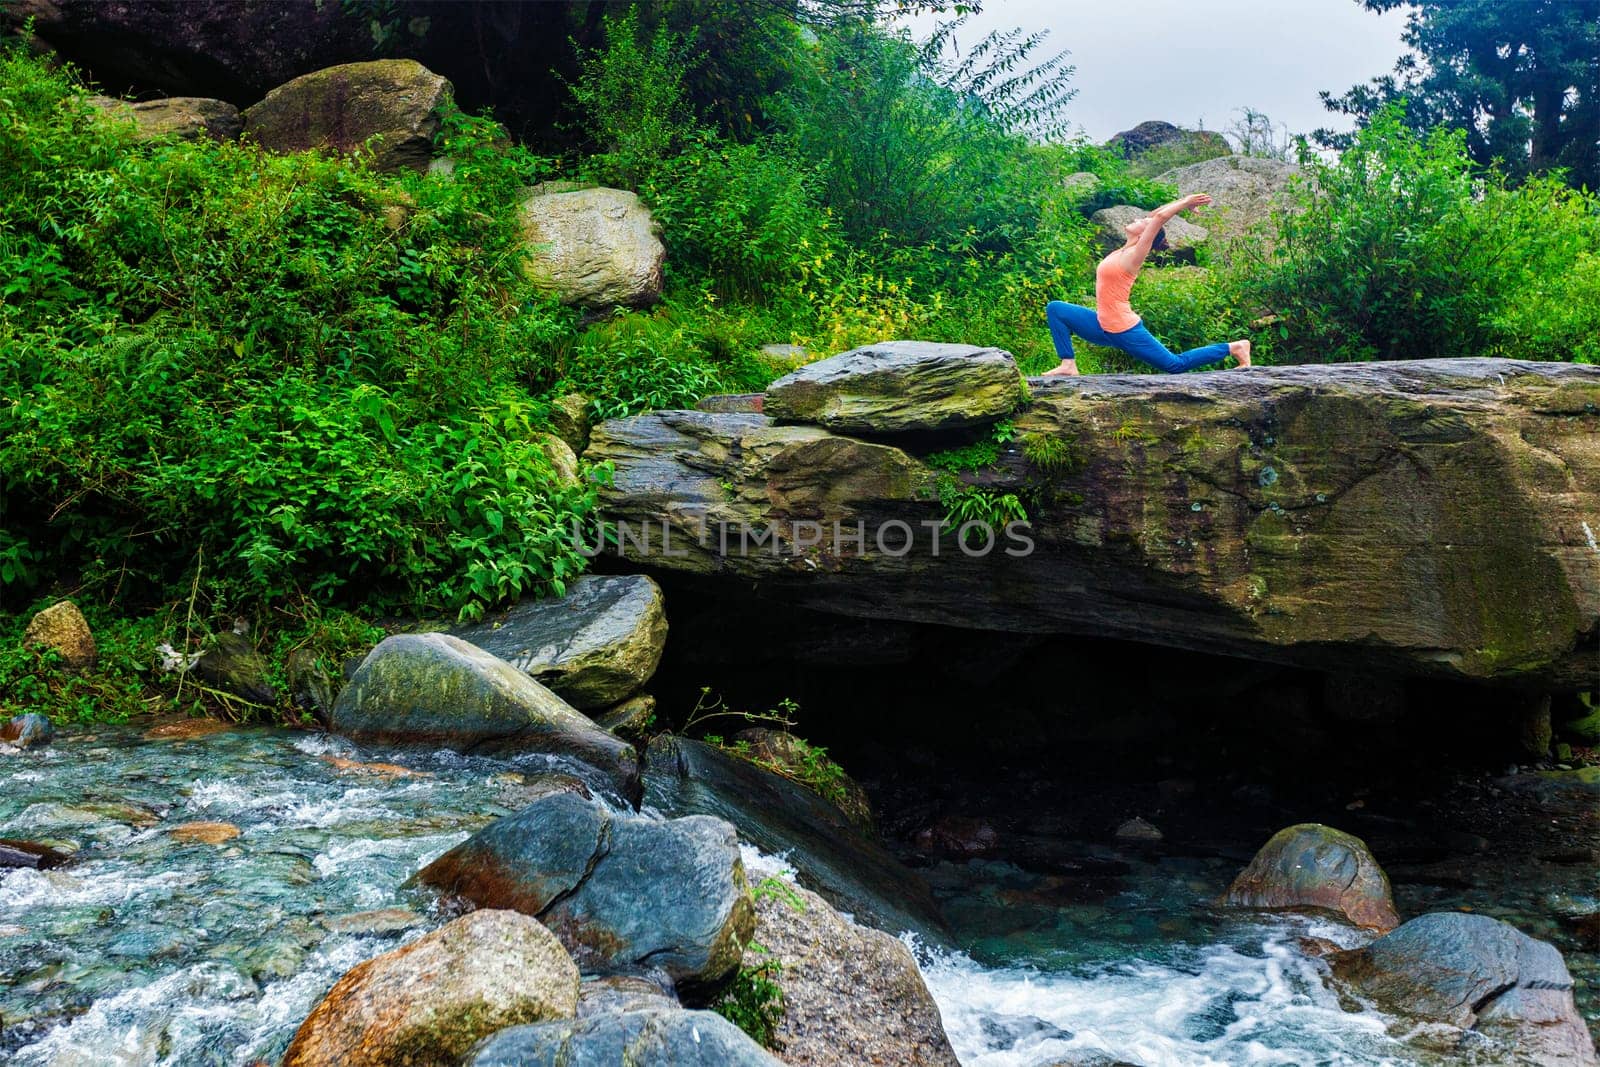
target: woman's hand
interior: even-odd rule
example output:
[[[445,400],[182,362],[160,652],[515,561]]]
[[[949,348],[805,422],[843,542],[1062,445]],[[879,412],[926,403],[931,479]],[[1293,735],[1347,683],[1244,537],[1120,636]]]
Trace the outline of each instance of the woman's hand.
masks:
[[[1209,194],[1197,193],[1184,197],[1180,202],[1182,206],[1179,210],[1186,210],[1209,205],[1213,203],[1213,199]]]

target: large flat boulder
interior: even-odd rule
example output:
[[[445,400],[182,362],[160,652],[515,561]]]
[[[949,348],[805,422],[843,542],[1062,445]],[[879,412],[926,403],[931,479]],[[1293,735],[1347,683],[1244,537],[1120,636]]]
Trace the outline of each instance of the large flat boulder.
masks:
[[[1571,976],[1558,949],[1489,916],[1459,913],[1432,913],[1415,918],[1364,948],[1334,954],[1329,961],[1337,980],[1387,1011],[1477,1032],[1505,1050],[1504,1059],[1481,1061],[1531,1063],[1549,1067],[1589,1067],[1599,1062],[1591,1035],[1575,1004]]]
[[[439,110],[451,100],[451,83],[412,59],[387,59],[338,65],[297,77],[269,92],[263,100],[243,111],[245,131],[266,149],[283,152],[325,149],[348,153],[370,146],[376,168],[388,171],[407,169],[426,171],[440,124]]]
[[[512,911],[475,911],[398,949],[366,961],[345,974],[311,1012],[297,1032],[283,1060],[285,1067],[387,1067],[404,1063],[420,1067],[453,1067],[477,1041],[503,1028],[574,1017],[580,986],[578,968],[556,938],[536,920]]]
[[[889,341],[848,351],[805,366],[775,381],[768,389],[763,411],[777,421],[818,425],[842,433],[886,434],[957,429],[992,423],[1010,413],[1022,399],[1021,379],[1012,355],[1000,349],[917,341]]]
[[[832,613],[1018,632],[1089,634],[1315,667],[1583,688],[1593,680],[1593,619],[1600,615],[1600,554],[1590,544],[1600,493],[1600,369],[1580,365],[1463,359],[1267,368],[1174,376],[1116,375],[1034,380],[1032,403],[1012,416],[1016,434],[992,466],[960,478],[984,494],[1015,494],[1027,507],[1028,528],[962,548],[941,527],[940,473],[922,462],[926,444],[896,446],[745,414],[660,412],[604,423],[593,432],[587,459],[614,463],[615,477],[600,493],[605,518],[651,537],[622,544],[625,559],[658,570],[737,580],[764,597]]]
[[[1208,231],[1224,239],[1231,239],[1258,232],[1271,221],[1273,212],[1293,209],[1295,202],[1290,190],[1291,184],[1300,172],[1296,164],[1260,157],[1228,155],[1172,169],[1160,175],[1156,180],[1177,186],[1181,195],[1208,193],[1215,201],[1199,215]]]
[[[657,583],[644,575],[608,576],[589,575],[572,582],[564,596],[523,601],[508,611],[490,616],[479,623],[453,630],[454,635],[514,665],[578,708],[586,710],[609,708],[639,691],[654,674],[666,644],[667,626],[664,598]]]
[[[496,821],[419,872],[417,881],[486,908],[508,908],[538,917],[557,934],[586,973],[605,973],[639,967],[657,968],[675,982],[704,985],[721,979],[737,966],[753,925],[753,907],[733,826],[705,816],[665,820],[618,814],[575,793],[556,793],[540,798],[521,811]]]
[[[1363,841],[1349,834],[1318,824],[1299,824],[1279,832],[1267,842],[1225,892],[1221,901],[1225,906],[1271,910],[1312,909],[1331,911],[1355,925],[1385,933],[1399,925],[1388,878]]]
[[[596,309],[620,306],[642,308],[658,302],[663,292],[665,249],[659,237],[659,228],[637,195],[629,191],[602,187],[559,191],[534,190],[523,200],[518,216],[529,255],[525,265],[529,277],[555,295],[562,303]]]
[[[140,102],[127,101],[103,96],[90,96],[89,102],[109,117],[133,122],[140,141],[168,137],[183,140],[234,140],[243,131],[243,119],[238,109],[225,101],[200,97],[172,97]]]
[[[605,773],[621,795],[632,795],[637,763],[634,750],[510,664],[466,642],[445,634],[399,634],[385,639],[367,655],[334,704],[330,718],[331,730],[363,743],[439,745],[466,751],[491,749],[545,752],[575,758]]]
[[[592,1016],[576,1020],[514,1027],[483,1041],[463,1062],[463,1067],[609,1067],[613,1065],[638,1065],[642,1067],[780,1067],[781,1062],[720,1015],[705,1011],[650,1009]]]
[[[796,886],[760,895],[754,944],[744,957],[747,968],[777,962],[773,979],[783,991],[784,1010],[774,1035],[784,1062],[792,1067],[852,1067],[857,1064],[900,1064],[906,1067],[957,1067],[958,1061],[944,1031],[938,1006],[924,983],[913,956],[903,942],[880,931],[864,928],[842,917],[819,896]]]

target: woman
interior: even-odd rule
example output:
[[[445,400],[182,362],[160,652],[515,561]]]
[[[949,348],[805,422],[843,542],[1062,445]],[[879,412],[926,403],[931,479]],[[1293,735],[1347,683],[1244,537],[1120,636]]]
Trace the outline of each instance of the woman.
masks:
[[[1079,375],[1072,343],[1073,334],[1092,343],[1115,348],[1168,373],[1177,373],[1233,356],[1239,367],[1249,367],[1251,343],[1247,340],[1213,344],[1174,355],[1148,331],[1130,305],[1131,289],[1150,252],[1166,248],[1164,225],[1182,211],[1212,203],[1207,194],[1194,194],[1161,207],[1147,217],[1127,224],[1127,243],[1101,260],[1096,271],[1096,306],[1094,310],[1061,301],[1051,301],[1047,307],[1047,322],[1061,363],[1044,376]]]

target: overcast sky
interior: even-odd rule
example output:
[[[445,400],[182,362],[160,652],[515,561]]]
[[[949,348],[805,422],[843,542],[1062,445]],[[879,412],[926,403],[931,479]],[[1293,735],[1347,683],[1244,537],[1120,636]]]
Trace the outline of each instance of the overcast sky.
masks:
[[[1405,12],[1370,13],[1354,0],[984,0],[982,13],[972,16],[958,39],[975,42],[992,29],[1048,29],[1051,34],[1040,51],[1047,55],[1066,47],[1076,71],[1070,83],[1079,91],[1069,106],[1069,117],[1097,143],[1146,119],[1162,119],[1189,128],[1226,129],[1239,118],[1237,110],[1249,105],[1299,133],[1323,126],[1348,129],[1348,123],[1323,108],[1316,94],[1324,88],[1338,92],[1390,70],[1404,49],[1400,42]],[[936,20],[926,15],[907,21],[916,37],[924,37]]]

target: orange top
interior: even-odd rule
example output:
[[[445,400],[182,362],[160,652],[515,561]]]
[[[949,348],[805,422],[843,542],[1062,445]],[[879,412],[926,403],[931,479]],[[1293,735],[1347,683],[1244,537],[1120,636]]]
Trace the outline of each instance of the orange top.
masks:
[[[1110,254],[1099,263],[1096,272],[1096,315],[1101,328],[1110,333],[1121,333],[1139,324],[1141,318],[1132,310],[1130,300],[1131,290],[1137,276],[1136,272],[1129,272],[1119,264],[1120,250]]]

